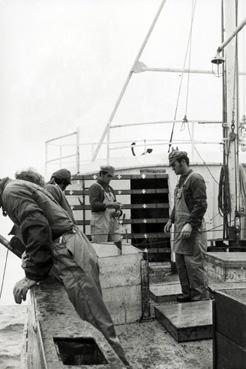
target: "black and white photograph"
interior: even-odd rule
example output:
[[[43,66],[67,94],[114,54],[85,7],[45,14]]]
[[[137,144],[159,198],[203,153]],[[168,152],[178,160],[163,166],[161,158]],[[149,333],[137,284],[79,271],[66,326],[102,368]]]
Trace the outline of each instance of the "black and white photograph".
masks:
[[[0,369],[214,369],[246,369],[246,0],[0,0],[0,326]]]

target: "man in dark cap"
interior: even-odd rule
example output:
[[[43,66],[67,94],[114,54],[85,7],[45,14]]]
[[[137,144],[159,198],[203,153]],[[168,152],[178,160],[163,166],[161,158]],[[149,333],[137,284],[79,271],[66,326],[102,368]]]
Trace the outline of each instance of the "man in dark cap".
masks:
[[[199,174],[192,171],[189,166],[189,159],[186,152],[177,150],[173,150],[169,156],[169,164],[173,169],[176,174],[181,176],[180,177],[174,193],[174,207],[172,211],[170,219],[164,227],[164,232],[169,232],[174,222],[174,249],[176,257],[176,264],[182,291],[182,295],[177,297],[177,302],[183,302],[204,300],[209,298],[208,287],[208,280],[204,265],[205,263],[205,253],[207,249],[207,243],[205,222],[203,218],[207,208],[206,186],[203,177]]]
[[[65,169],[60,169],[58,170],[52,174],[50,181],[54,180],[53,181],[60,186],[60,187],[63,192],[70,183],[71,185],[71,173],[69,170]]]
[[[104,166],[101,166],[97,182],[92,185],[89,190],[89,196],[91,207],[92,216],[91,217],[91,229],[92,241],[96,243],[106,242],[113,241],[118,248],[121,255],[122,250],[122,246],[120,229],[119,224],[119,218],[122,213],[121,208],[121,204],[116,201],[116,197],[113,188],[109,184],[114,176],[115,170],[113,166],[108,165]]]
[[[26,180],[12,180],[4,177],[0,182],[0,206],[5,214],[18,226],[24,243],[26,255],[22,266],[25,272],[25,278],[16,283],[14,290],[15,303],[20,303],[26,299],[27,291],[38,282],[46,279],[52,267],[53,272],[63,284],[69,297],[81,319],[88,321],[101,331],[123,362],[127,364],[124,352],[117,337],[112,319],[102,298],[99,276],[99,272],[97,256],[91,244],[84,234],[75,226],[65,210],[56,202],[51,194],[41,186]]]
[[[75,224],[75,218],[74,220],[73,212],[65,196],[64,192],[66,188],[70,183],[71,185],[71,173],[69,170],[65,169],[60,169],[52,174],[52,175],[49,182],[45,185],[45,188],[51,193],[54,198],[67,212],[69,216]]]

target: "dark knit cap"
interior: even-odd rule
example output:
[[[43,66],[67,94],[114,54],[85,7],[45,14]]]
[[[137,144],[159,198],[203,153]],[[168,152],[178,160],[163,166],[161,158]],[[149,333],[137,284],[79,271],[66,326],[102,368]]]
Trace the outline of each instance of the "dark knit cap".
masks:
[[[65,169],[61,169],[57,171],[52,174],[51,178],[57,178],[55,179],[65,180],[69,185],[71,182],[71,172],[69,170]]]

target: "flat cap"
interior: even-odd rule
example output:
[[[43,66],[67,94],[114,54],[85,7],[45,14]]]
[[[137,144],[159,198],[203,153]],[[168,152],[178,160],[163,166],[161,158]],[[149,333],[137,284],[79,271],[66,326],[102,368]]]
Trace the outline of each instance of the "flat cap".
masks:
[[[109,165],[104,165],[106,166],[102,166],[100,167],[100,171],[106,172],[107,173],[113,176],[114,176],[115,169],[114,167]]]
[[[59,179],[66,180],[69,185],[71,182],[71,172],[69,170],[65,169],[61,169],[57,171],[52,174],[51,178],[55,178]]]
[[[177,149],[173,150],[172,151],[169,155],[168,160],[169,158],[169,165],[171,166],[176,160],[183,159],[187,157],[188,157],[188,156],[187,152],[183,151],[180,151]]]

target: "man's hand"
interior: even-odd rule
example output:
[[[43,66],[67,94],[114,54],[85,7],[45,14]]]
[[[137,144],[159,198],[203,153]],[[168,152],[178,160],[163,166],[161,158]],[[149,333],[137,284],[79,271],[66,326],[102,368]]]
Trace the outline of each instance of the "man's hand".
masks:
[[[111,213],[111,217],[114,218],[119,218],[121,216],[122,212],[123,211],[119,210],[117,211],[113,211],[115,212]]]
[[[118,210],[121,208],[121,203],[117,202],[111,202],[107,204],[106,203],[106,208]]]
[[[25,278],[24,278],[16,283],[13,291],[15,302],[19,304],[23,301],[21,300],[25,301],[28,289],[29,289],[36,284],[36,281],[28,279],[26,276]]]
[[[164,227],[164,231],[165,233],[169,233],[171,229],[172,225],[172,223],[170,219],[169,219],[165,226]]]
[[[183,227],[181,231],[181,238],[184,239],[189,238],[191,234],[192,230],[192,228],[191,224],[187,223],[183,226]]]

